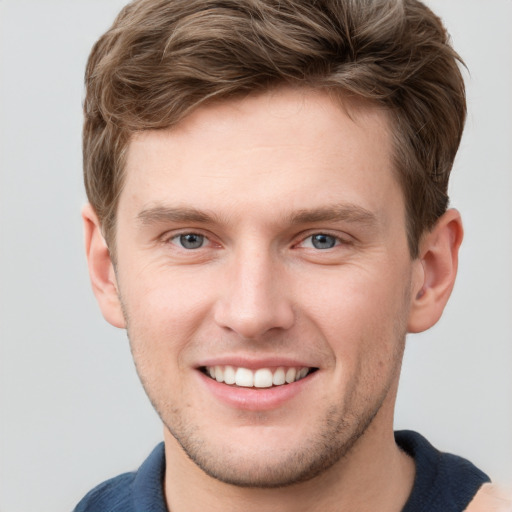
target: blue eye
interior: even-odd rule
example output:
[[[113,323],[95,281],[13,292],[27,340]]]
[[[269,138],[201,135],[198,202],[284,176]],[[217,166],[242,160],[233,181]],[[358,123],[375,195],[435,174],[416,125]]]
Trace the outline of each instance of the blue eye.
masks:
[[[322,233],[318,233],[308,237],[300,244],[304,247],[315,248],[313,249],[323,250],[330,249],[338,245],[339,241],[335,236],[330,235]]]
[[[173,240],[184,248],[190,250],[201,248],[205,242],[205,236],[195,233],[187,233],[185,234],[179,235],[173,238]]]
[[[336,238],[330,235],[324,234],[316,234],[311,237],[311,241],[313,246],[317,249],[329,249],[335,246],[337,242]]]

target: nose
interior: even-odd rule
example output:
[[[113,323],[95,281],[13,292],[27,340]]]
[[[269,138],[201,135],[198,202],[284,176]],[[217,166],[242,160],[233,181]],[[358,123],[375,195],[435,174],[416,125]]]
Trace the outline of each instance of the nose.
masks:
[[[254,248],[235,255],[226,266],[226,272],[215,309],[214,317],[217,324],[222,327],[238,334],[241,338],[254,340],[260,338],[271,330],[287,330],[294,324],[295,318],[293,305],[288,296],[288,291],[284,283],[283,269],[272,255]]]

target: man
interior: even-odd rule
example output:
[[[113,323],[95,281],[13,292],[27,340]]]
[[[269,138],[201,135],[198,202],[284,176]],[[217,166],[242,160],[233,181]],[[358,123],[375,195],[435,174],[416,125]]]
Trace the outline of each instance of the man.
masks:
[[[217,510],[435,511],[490,510],[497,498],[488,492],[488,477],[465,459],[440,453],[416,432],[393,432],[393,414],[406,333],[425,331],[439,320],[454,284],[463,227],[458,212],[448,208],[447,183],[466,117],[464,88],[455,53],[438,18],[418,1],[281,1],[138,0],[127,6],[94,48],[87,67],[84,136],[84,171],[89,204],[83,211],[88,261],[93,288],[105,318],[116,327],[126,328],[140,379],[164,426],[164,440],[137,471],[109,480],[86,495],[76,511]]]

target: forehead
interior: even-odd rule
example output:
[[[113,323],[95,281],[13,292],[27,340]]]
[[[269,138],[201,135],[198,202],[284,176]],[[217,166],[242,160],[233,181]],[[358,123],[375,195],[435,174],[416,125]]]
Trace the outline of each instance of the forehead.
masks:
[[[128,148],[125,186],[121,195],[120,208],[125,204],[145,208],[162,203],[185,203],[178,206],[187,206],[192,202],[194,207],[224,209],[241,205],[257,207],[263,202],[274,210],[315,206],[319,202],[355,202],[368,209],[378,208],[384,197],[396,185],[392,165],[389,120],[386,111],[362,100],[350,100],[311,90],[280,89],[240,99],[215,103],[199,108],[172,129],[137,133],[132,139]]]

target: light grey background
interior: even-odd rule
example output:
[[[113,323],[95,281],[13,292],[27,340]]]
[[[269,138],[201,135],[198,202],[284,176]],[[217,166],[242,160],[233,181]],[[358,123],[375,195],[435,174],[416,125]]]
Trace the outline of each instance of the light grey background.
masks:
[[[125,335],[104,323],[90,291],[82,245],[80,209],[85,200],[81,182],[80,131],[83,69],[90,47],[111,22],[124,0],[0,0],[0,445],[0,512],[70,511],[83,494],[102,479],[136,468],[162,436],[160,425],[136,378]],[[419,430],[441,449],[465,455],[501,482],[512,482],[512,80],[512,0],[433,0],[428,3],[443,17],[471,73],[467,80],[470,115],[451,184],[452,204],[462,211],[466,230],[458,283],[443,319],[431,332],[409,338],[395,426]]]

